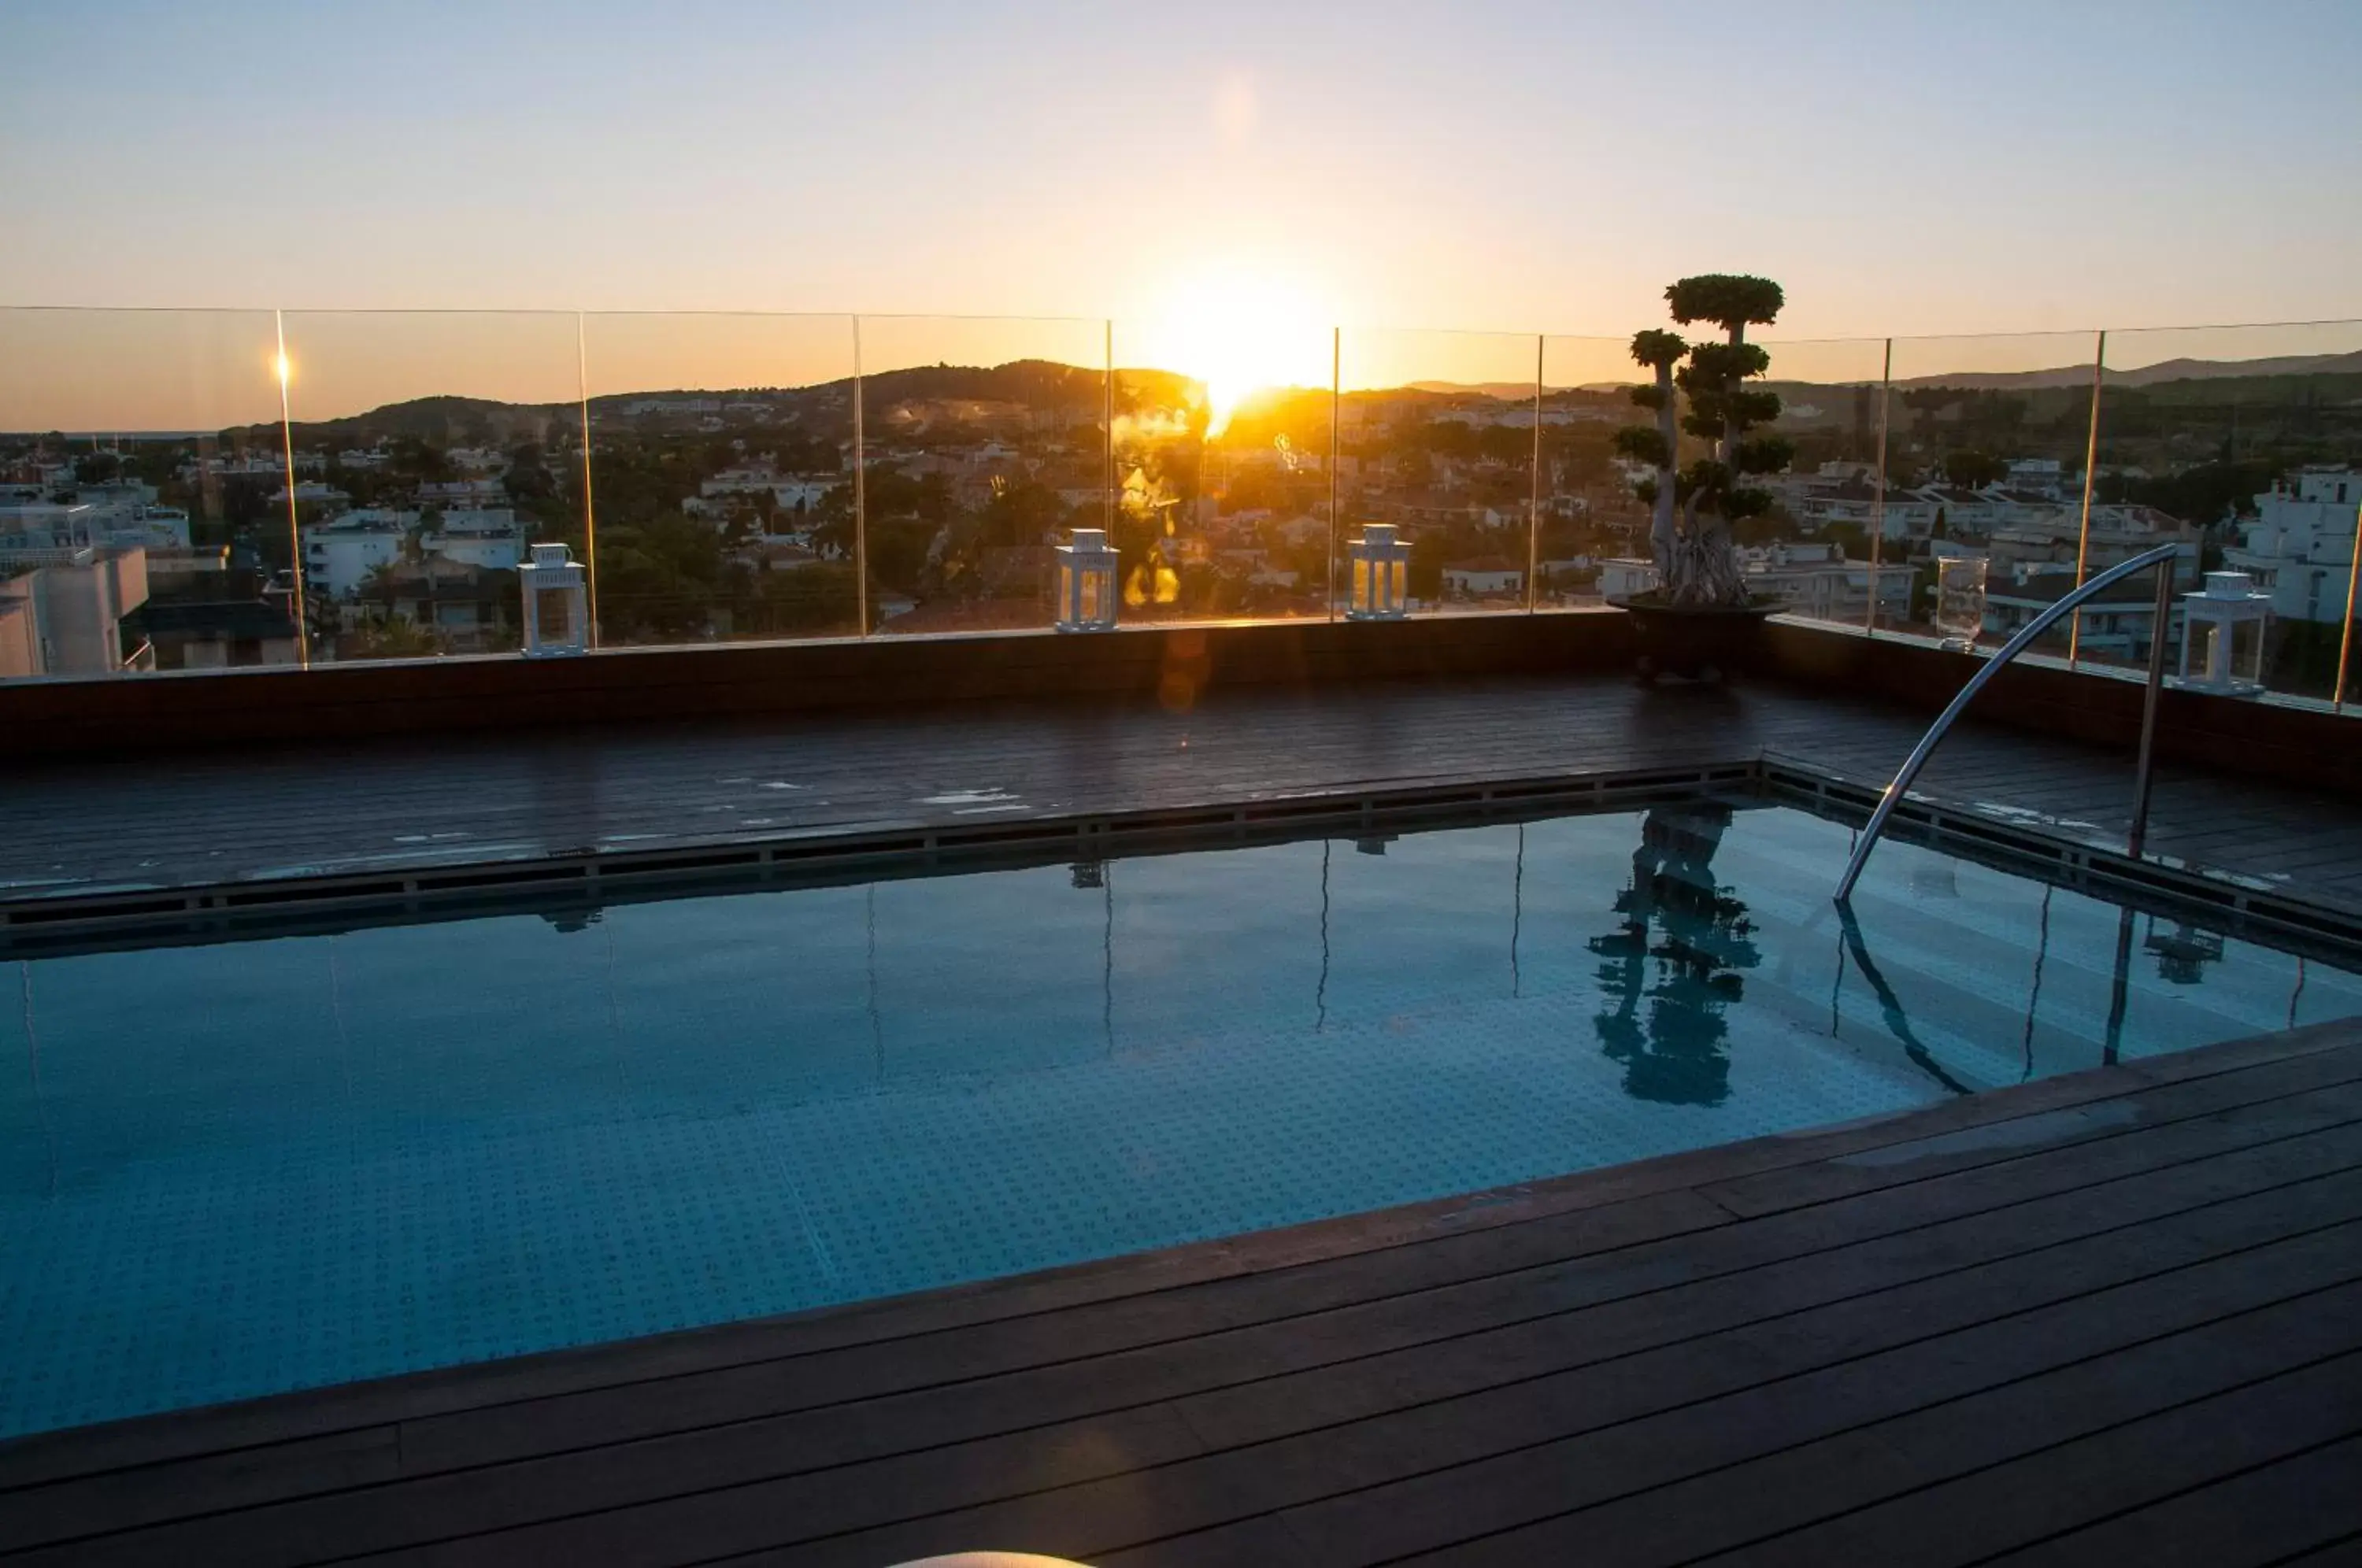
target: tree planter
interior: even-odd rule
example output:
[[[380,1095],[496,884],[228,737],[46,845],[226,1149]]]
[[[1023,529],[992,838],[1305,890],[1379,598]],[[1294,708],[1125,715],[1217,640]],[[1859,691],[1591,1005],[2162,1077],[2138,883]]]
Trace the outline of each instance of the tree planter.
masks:
[[[1744,606],[1674,605],[1664,602],[1659,591],[1651,590],[1621,602],[1630,617],[1641,679],[1648,681],[1667,674],[1694,679],[1719,679],[1760,664],[1761,621],[1779,608],[1776,601],[1759,597]]]

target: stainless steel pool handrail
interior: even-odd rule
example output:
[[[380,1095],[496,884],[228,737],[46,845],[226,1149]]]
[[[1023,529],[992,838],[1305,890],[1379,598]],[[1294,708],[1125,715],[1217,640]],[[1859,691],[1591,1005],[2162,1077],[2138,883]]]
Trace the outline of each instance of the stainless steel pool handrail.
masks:
[[[1897,806],[1943,736],[1984,685],[2038,635],[2106,588],[2152,567],[2163,567],[2158,600],[2161,613],[2152,630],[2147,690],[2145,699],[2132,843],[2135,855],[2144,835],[2154,723],[2164,663],[2162,650],[2172,577],[2171,562],[2179,557],[2180,546],[2161,545],[2097,574],[2035,616],[1973,675],[1921,738],[1886,790],[1858,842],[1835,895],[1837,903],[1846,904],[1871,853]]]

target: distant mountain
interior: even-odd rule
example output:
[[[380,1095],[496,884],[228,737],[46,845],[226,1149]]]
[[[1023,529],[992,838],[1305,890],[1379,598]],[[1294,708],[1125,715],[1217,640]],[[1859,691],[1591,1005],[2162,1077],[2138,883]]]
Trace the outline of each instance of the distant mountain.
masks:
[[[1417,381],[1406,384],[1406,389],[1447,395],[1480,395],[1506,401],[1530,401],[1535,392],[1534,384],[1529,381],[1462,383],[1437,381]]]
[[[2242,360],[2169,359],[2130,370],[2107,370],[2107,384],[2138,388],[2167,381],[2274,376],[2362,373],[2362,351],[2348,353],[2279,357]],[[1941,373],[1897,380],[1893,384],[1902,387],[1947,387],[1969,390],[2027,390],[2089,386],[2092,366],[2084,364],[2015,372],[1972,372]]]
[[[502,444],[540,439],[551,419],[579,416],[579,405],[573,403],[526,404],[451,395],[436,395],[381,406],[362,414],[333,419],[292,422],[292,430],[312,444],[364,444],[382,438],[414,438],[435,446]]]
[[[575,403],[521,404],[442,394],[393,403],[340,418],[296,423],[294,428],[305,445],[366,445],[378,439],[409,437],[437,445],[504,445],[542,438],[551,420],[579,418]],[[864,402],[874,411],[902,403],[945,400],[1097,409],[1103,395],[1102,370],[1035,359],[988,367],[940,365],[912,367],[871,374],[863,379]],[[2362,351],[2238,360],[2171,359],[2129,370],[2107,372],[2108,384],[2128,388],[2223,379],[2362,374]],[[791,410],[807,401],[843,412],[852,386],[848,379],[798,388],[638,390],[601,394],[590,400],[594,412],[606,413],[640,399],[700,397],[769,402]],[[2082,388],[2090,383],[2088,364],[2022,371],[1942,373],[1900,379],[1897,387],[2028,391]],[[1118,368],[1120,400],[1128,404],[1179,404],[1192,393],[1193,379],[1164,369]],[[1419,381],[1396,389],[1365,389],[1361,396],[1412,392],[1432,397],[1481,397],[1521,403],[1533,397],[1532,383]],[[1794,400],[1822,385],[1860,385],[1791,381],[1779,378],[1776,344],[1772,375],[1766,384]],[[1545,388],[1548,392],[1617,393],[1632,383],[1609,381]]]

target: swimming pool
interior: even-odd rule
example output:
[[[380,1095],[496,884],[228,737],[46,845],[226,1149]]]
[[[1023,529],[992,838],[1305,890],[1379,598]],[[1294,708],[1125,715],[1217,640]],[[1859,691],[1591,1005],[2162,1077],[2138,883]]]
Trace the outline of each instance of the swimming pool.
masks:
[[[844,886],[711,893],[566,914],[499,913],[428,924],[20,961],[0,1026],[0,1431],[17,1432],[889,1295],[1495,1187],[1937,1100],[1952,1094],[2362,1011],[2356,974],[1895,841],[1881,846],[1844,924],[1827,899],[1850,830],[1784,807],[1698,801],[1601,814]]]

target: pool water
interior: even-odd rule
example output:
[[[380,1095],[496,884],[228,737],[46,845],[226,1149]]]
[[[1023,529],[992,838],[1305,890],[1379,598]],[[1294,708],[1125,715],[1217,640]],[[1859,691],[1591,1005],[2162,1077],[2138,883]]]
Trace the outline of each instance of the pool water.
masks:
[[[840,887],[714,893],[556,918],[530,914],[18,962],[0,1037],[0,1432],[19,1432],[905,1292],[1485,1188],[1940,1100],[1954,1094],[2362,1011],[2357,976],[1898,842],[1881,845],[1844,924],[1828,900],[1850,830],[1786,808],[1693,802],[1635,812]]]

